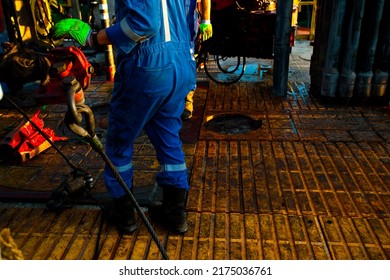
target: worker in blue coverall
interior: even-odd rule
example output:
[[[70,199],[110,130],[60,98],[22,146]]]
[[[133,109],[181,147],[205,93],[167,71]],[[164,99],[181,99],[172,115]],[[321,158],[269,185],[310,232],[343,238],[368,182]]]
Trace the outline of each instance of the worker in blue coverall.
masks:
[[[198,32],[202,41],[207,40],[212,37],[213,31],[211,21],[210,19],[211,15],[211,0],[192,0],[190,10],[195,10],[195,13],[189,13],[190,16],[195,15],[195,21],[189,19],[192,42],[193,53],[195,57],[195,42],[198,36]],[[192,118],[193,110],[193,98],[196,88],[196,83],[195,83],[192,90],[187,94],[185,101],[185,105],[183,113],[181,117],[185,120]],[[200,24],[198,21],[198,16],[200,13]],[[192,25],[193,21],[196,24]]]
[[[188,174],[179,133],[182,126],[181,115],[183,111],[186,94],[191,90],[196,80],[195,62],[191,53],[191,40],[188,20],[195,17],[188,15],[194,11],[189,9],[191,0],[122,0],[115,3],[116,24],[93,33],[87,24],[75,19],[66,19],[59,22],[54,26],[54,37],[71,36],[81,44],[97,48],[111,43],[116,49],[116,72],[110,108],[106,145],[106,153],[130,189],[132,188],[133,174],[132,158],[134,141],[139,134],[144,129],[155,148],[157,158],[161,166],[161,170],[156,177],[157,184],[162,187],[163,199],[161,207],[156,211],[158,218],[170,231],[177,233],[187,232],[187,221],[185,209],[187,194],[189,189]],[[111,170],[106,166],[104,173],[105,183],[114,201],[114,207],[109,219],[124,233],[129,233],[137,229],[134,207],[130,197],[122,188]]]

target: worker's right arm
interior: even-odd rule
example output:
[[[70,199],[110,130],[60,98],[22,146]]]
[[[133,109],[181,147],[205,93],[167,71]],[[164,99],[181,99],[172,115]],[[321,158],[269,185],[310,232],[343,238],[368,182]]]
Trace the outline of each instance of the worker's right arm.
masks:
[[[160,25],[161,1],[159,0],[138,1],[130,0],[121,1],[122,8],[117,10],[118,14],[116,18],[120,19],[113,25],[97,32],[93,32],[88,24],[78,19],[63,19],[53,26],[53,37],[56,38],[70,36],[83,46],[88,45],[97,48],[103,45],[112,44],[126,53],[131,51],[135,45],[146,40],[158,32]]]
[[[98,39],[99,44],[110,42],[116,47],[128,54],[136,44],[144,41],[156,34],[160,28],[161,20],[162,0],[150,0],[144,1],[125,0],[120,1],[121,7],[116,10],[117,23],[105,29],[105,32],[99,32]]]

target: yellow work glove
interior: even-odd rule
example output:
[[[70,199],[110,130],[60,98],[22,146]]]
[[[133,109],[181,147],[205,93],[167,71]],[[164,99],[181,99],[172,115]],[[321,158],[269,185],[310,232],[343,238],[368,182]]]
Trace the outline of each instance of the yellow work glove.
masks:
[[[212,26],[210,20],[202,20],[200,24],[200,30],[202,38],[203,41],[207,40],[212,37],[213,33]]]

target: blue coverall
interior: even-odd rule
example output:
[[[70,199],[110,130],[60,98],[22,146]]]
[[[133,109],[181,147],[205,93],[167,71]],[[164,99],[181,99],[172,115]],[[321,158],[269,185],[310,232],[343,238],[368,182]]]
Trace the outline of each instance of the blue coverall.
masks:
[[[106,153],[121,175],[128,187],[132,189],[133,168],[132,164],[133,150],[133,142],[140,133],[144,129],[155,148],[157,158],[161,166],[161,171],[157,175],[156,180],[158,185],[185,189],[189,189],[187,169],[179,132],[182,126],[181,115],[183,111],[185,96],[193,87],[196,82],[195,62],[190,52],[191,44],[188,16],[190,0],[116,0],[115,11],[117,22],[106,30],[108,36],[116,50],[117,68],[110,107],[106,146]],[[113,198],[122,197],[125,193],[110,169],[106,167],[104,173],[105,184]]]

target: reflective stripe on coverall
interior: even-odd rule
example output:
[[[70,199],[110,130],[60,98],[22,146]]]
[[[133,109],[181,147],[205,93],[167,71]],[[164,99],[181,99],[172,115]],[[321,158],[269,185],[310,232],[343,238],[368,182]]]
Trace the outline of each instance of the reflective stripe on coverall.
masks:
[[[187,169],[179,133],[182,126],[181,115],[183,111],[185,97],[196,81],[195,63],[192,58],[190,51],[190,34],[186,17],[185,0],[122,0],[116,2],[117,23],[107,29],[107,34],[117,51],[117,68],[109,115],[109,124],[106,145],[106,153],[121,175],[128,187],[132,188],[133,170],[132,162],[133,152],[133,142],[140,133],[144,129],[155,149],[157,158],[161,166],[161,172],[157,173],[156,182],[161,186],[169,186],[178,188],[189,189]],[[113,198],[118,198],[125,194],[111,170],[106,167],[104,173],[105,184]],[[134,38],[141,38],[138,44],[134,42]]]

